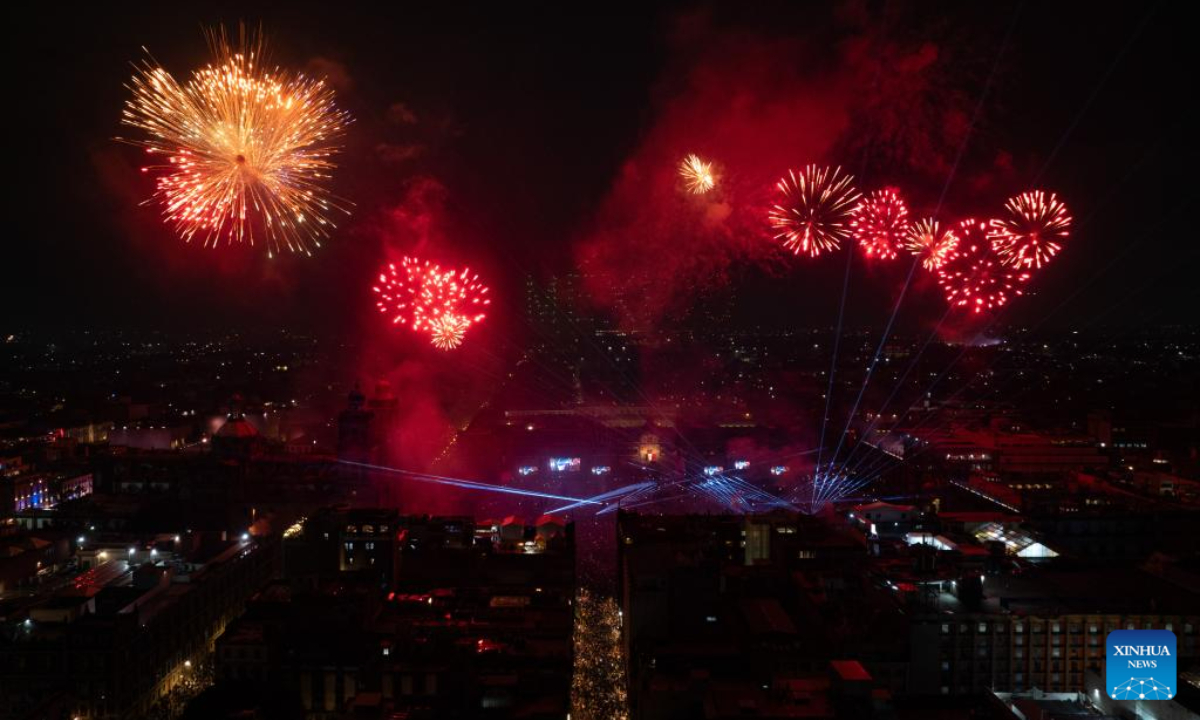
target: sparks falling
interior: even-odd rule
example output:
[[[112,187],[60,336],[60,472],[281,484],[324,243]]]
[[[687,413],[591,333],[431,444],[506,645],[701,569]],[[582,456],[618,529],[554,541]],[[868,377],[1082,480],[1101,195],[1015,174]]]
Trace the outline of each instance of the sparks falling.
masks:
[[[380,312],[391,316],[394,325],[407,325],[412,331],[429,335],[432,345],[445,351],[460,346],[468,329],[485,318],[485,311],[490,302],[489,291],[468,268],[458,271],[451,269],[444,270],[431,262],[405,256],[398,267],[395,263],[388,264],[378,276],[378,283],[371,288],[378,295],[376,305]]]
[[[855,207],[850,225],[852,232],[866,256],[887,260],[894,259],[897,255],[899,246],[908,228],[908,208],[896,190],[891,187],[869,193]]]
[[[1030,277],[1028,272],[1002,265],[987,239],[987,224],[969,218],[961,222],[956,229],[961,241],[956,249],[938,272],[939,281],[947,300],[952,306],[969,310],[977,314],[1003,306],[1011,296],[1022,294],[1024,285]]]
[[[679,174],[683,178],[685,186],[691,193],[699,195],[707,193],[715,187],[716,179],[712,169],[712,163],[704,161],[695,154],[689,154],[679,165]]]
[[[852,176],[842,174],[841,168],[823,168],[809,164],[801,173],[791,171],[776,184],[780,200],[769,210],[769,219],[773,228],[778,231],[774,238],[783,241],[783,246],[796,254],[805,254],[814,257],[822,252],[836,250],[850,237],[850,224],[852,212],[860,195],[853,185]]]
[[[988,236],[997,255],[1004,265],[1016,268],[1037,269],[1048,263],[1061,248],[1063,242],[1068,237],[1072,220],[1065,205],[1053,194],[1038,190],[1024,193],[1009,199],[1005,206],[1008,213],[1007,217],[991,220],[988,227]]]
[[[142,171],[157,174],[155,194],[166,220],[186,242],[199,239],[207,247],[223,243],[262,242],[271,256],[283,250],[310,254],[333,230],[332,214],[348,212],[347,205],[330,195],[327,188],[338,141],[351,119],[334,105],[334,92],[322,81],[264,66],[264,41],[242,34],[237,47],[231,46],[223,32],[208,35],[214,62],[198,70],[183,84],[151,59],[138,64],[128,88],[132,94],[122,114],[121,123],[145,132],[145,136],[127,141],[144,148],[154,162]]]
[[[953,227],[943,228],[935,219],[929,218],[911,224],[902,242],[904,247],[921,259],[922,265],[926,270],[937,271],[953,256],[959,244],[960,239]]]

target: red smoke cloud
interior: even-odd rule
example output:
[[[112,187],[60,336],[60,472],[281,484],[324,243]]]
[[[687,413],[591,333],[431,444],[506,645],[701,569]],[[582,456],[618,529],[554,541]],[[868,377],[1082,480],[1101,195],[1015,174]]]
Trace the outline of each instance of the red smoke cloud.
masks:
[[[378,217],[363,228],[364,234],[382,243],[385,257],[390,263],[405,255],[425,257],[431,252],[447,244],[447,235],[445,207],[448,195],[446,188],[436,179],[427,176],[416,178],[408,184],[400,201],[382,211]]]
[[[647,329],[686,306],[693,289],[723,282],[733,263],[759,263],[782,256],[765,219],[775,183],[788,169],[815,162],[842,166],[855,176],[878,166],[911,174],[921,181],[946,173],[969,127],[969,97],[954,91],[947,72],[948,59],[938,45],[926,40],[909,44],[883,38],[864,13],[842,13],[868,30],[851,29],[832,58],[805,41],[740,32],[714,32],[703,16],[689,16],[678,24],[674,49],[678,61],[668,69],[662,82],[656,117],[640,144],[625,162],[592,223],[576,245],[576,256],[592,299],[601,306],[615,310],[625,329]],[[677,173],[678,162],[690,152],[714,163],[717,187],[705,195],[687,194]],[[888,184],[873,171],[860,190]]]

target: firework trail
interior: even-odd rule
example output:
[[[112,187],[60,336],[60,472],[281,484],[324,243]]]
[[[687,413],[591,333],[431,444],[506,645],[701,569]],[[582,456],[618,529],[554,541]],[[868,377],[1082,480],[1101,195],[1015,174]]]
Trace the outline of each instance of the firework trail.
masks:
[[[432,344],[442,350],[452,349],[461,345],[467,329],[486,318],[485,311],[490,302],[489,291],[468,268],[463,270],[443,269],[434,263],[404,256],[399,266],[392,262],[384,267],[372,289],[377,295],[376,306],[381,313],[391,315],[393,324],[406,324],[412,331],[429,335]]]
[[[826,168],[810,165],[799,173],[791,171],[777,183],[779,201],[768,212],[770,224],[777,232],[775,239],[783,241],[783,246],[796,254],[805,254],[814,257],[824,252],[838,249],[850,236],[850,221],[859,193],[854,187],[852,176],[842,174],[841,168]]]
[[[322,81],[264,66],[264,39],[248,37],[243,30],[237,47],[231,45],[223,32],[208,34],[214,62],[194,72],[190,80],[182,83],[151,59],[138,63],[128,88],[132,94],[122,113],[121,123],[144,132],[144,137],[125,140],[145,149],[155,162],[141,170],[157,175],[155,197],[161,205],[164,218],[186,242],[198,238],[205,245],[263,241],[271,257],[284,249],[309,254],[335,228],[330,215],[349,212],[345,204],[331,196],[326,187],[334,166],[335,142],[351,120],[348,114],[335,108],[333,91]]]
[[[961,221],[956,231],[961,240],[955,252],[938,271],[939,282],[951,307],[966,308],[978,314],[1004,305],[1011,296],[1023,294],[1023,286],[1029,279],[1029,272],[1003,266],[994,253],[987,237],[987,224],[973,219]]]
[[[904,247],[922,260],[922,267],[930,271],[937,271],[953,256],[958,246],[960,238],[952,227],[943,228],[936,220],[929,218],[917,222],[910,225],[903,241]]]
[[[908,230],[908,207],[894,188],[886,188],[871,193],[863,198],[854,209],[850,227],[861,248],[868,257],[876,257],[882,260],[890,260],[897,257],[898,249]]]
[[[685,186],[690,193],[699,195],[707,193],[715,187],[716,179],[712,169],[712,163],[704,161],[695,154],[689,154],[685,159],[681,161],[678,169],[679,175],[683,178]]]
[[[1037,269],[1048,263],[1061,248],[1069,233],[1072,220],[1065,205],[1053,194],[1038,190],[1024,193],[1009,199],[1005,206],[1008,213],[1007,217],[991,220],[988,226],[988,237],[996,254],[1004,265],[1015,268]]]

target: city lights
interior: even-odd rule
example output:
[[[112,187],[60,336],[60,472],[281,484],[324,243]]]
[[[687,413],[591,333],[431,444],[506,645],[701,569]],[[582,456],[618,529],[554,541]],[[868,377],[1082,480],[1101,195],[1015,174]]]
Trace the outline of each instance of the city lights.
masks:
[[[449,10],[350,4],[247,13],[256,26],[191,30],[232,6],[34,5],[35,21],[13,20],[13,211],[3,291],[13,316],[0,342],[0,717],[157,720],[233,717],[651,720],[655,718],[1017,718],[1200,717],[1198,382],[1200,363],[1187,101],[1195,84],[1190,7],[1173,4],[850,3],[681,3],[608,13],[501,3]]]

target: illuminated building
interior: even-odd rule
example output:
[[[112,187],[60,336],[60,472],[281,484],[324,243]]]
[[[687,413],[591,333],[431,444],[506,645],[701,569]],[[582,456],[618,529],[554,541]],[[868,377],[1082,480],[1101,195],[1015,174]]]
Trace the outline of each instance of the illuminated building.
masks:
[[[798,590],[806,584],[835,603],[848,588],[836,579],[843,573],[857,577],[867,559],[861,539],[848,532],[832,531],[814,518],[781,511],[758,515],[640,515],[621,511],[618,521],[618,572],[624,648],[627,657],[630,717],[637,720],[665,717],[743,717],[752,709],[761,716],[833,718],[836,706],[847,705],[844,717],[870,718],[887,711],[886,702],[873,709],[856,706],[851,693],[870,698],[877,685],[871,674],[856,663],[833,664],[834,652],[825,628]]]
[[[986,578],[983,584],[986,601],[979,609],[920,615],[913,617],[909,692],[916,694],[966,695],[992,689],[1019,692],[1037,687],[1049,692],[1076,692],[1085,689],[1085,673],[1103,671],[1106,634],[1117,629],[1167,628],[1177,633],[1181,663],[1200,660],[1200,647],[1197,642],[1200,619],[1195,597],[1145,574],[1127,571],[1112,573],[1054,573],[1019,583],[1010,578]],[[1112,583],[1137,583],[1113,593],[1106,588]],[[1151,609],[1151,598],[1157,599],[1158,609]]]
[[[217,642],[217,689],[243,687],[245,693],[216,693],[231,703],[211,711],[222,716],[274,707],[287,707],[288,717],[414,717],[565,718],[570,711],[572,608],[575,586],[573,529],[550,519],[538,524],[540,553],[496,547],[486,533],[477,535],[473,518],[397,516],[389,509],[323,510],[288,532],[285,542],[285,579],[265,587]],[[336,534],[350,521],[357,523],[353,537],[365,539],[363,523],[400,528],[398,574],[385,580],[363,568],[343,568],[335,543],[343,546],[352,535]],[[310,542],[333,549],[333,553],[295,554],[287,545]]]
[[[131,579],[122,572],[104,576],[113,580],[99,587],[82,585],[83,597],[66,593],[55,596],[25,620],[6,618],[0,645],[0,717],[21,717],[48,699],[64,696],[73,717],[106,720],[144,715],[159,700],[185,679],[185,663],[204,654],[212,641],[242,609],[244,601],[275,573],[275,549],[269,539],[265,544],[253,540],[207,544],[184,556],[144,553],[145,564],[135,568]],[[107,562],[97,572],[118,562]]]

